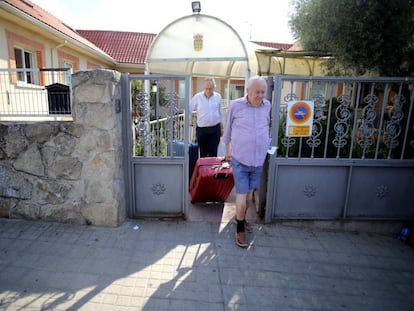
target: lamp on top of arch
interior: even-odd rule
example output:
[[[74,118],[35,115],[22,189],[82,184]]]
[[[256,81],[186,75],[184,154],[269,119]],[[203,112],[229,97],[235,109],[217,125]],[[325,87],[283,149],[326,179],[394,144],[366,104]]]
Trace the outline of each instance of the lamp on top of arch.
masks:
[[[191,6],[192,4],[192,9],[193,13],[195,13],[199,14],[201,10],[201,2],[199,1],[192,1]]]

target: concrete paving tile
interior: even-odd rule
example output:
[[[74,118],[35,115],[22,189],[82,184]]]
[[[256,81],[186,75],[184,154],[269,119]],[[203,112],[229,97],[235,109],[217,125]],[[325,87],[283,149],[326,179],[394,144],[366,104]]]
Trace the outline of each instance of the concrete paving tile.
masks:
[[[123,306],[119,306],[112,304],[101,304],[98,310],[101,311],[124,311],[129,307]],[[89,309],[87,310],[91,311],[94,309]]]
[[[199,294],[198,292],[199,297],[203,297],[199,300],[203,303],[213,303],[215,304],[220,303],[222,304],[224,300],[223,297],[221,287],[212,287],[204,288],[198,287]]]
[[[142,308],[142,310],[170,310],[170,301],[169,299],[159,298],[153,297],[155,298],[147,299]]]
[[[247,303],[245,294],[244,289],[244,287],[240,285],[223,285],[222,287],[224,303],[227,305],[231,305],[235,304],[240,305],[246,305]]]
[[[134,308],[136,308],[132,310],[141,310],[142,308],[145,304],[147,300],[147,299],[140,296],[137,296],[133,295],[135,296],[131,296],[129,302],[129,307]]]
[[[16,243],[16,239],[12,238],[1,238],[0,241],[0,254],[5,255],[7,255],[8,252],[12,251],[16,252],[21,251],[26,251],[29,246],[34,242],[30,240],[20,240],[22,239],[17,240],[19,242],[17,243]]]
[[[141,283],[142,286],[139,286],[141,284],[137,284],[139,285],[133,288],[132,293],[132,297],[136,297],[141,298],[147,297],[146,294],[146,290],[147,284],[145,283],[146,284]]]
[[[208,301],[207,297],[200,292],[197,289],[195,285],[191,283],[185,282],[176,287],[175,288],[173,284],[165,284],[161,285],[169,289],[169,297],[171,297],[171,299],[182,300],[186,300],[190,299],[196,301]]]
[[[130,299],[131,299],[130,295],[118,295],[115,304],[117,306],[124,306],[126,307],[130,305]]]
[[[199,303],[196,309],[196,310],[203,311],[223,311],[224,309],[223,303],[219,302],[210,302],[206,303],[200,302],[202,303]]]
[[[170,310],[176,310],[191,311],[198,310],[199,308],[199,302],[194,300],[178,299],[176,299],[172,298],[171,301],[170,306]]]
[[[100,303],[92,302],[88,302],[88,303],[81,306],[80,307],[78,310],[81,311],[86,311],[97,310],[101,310],[100,308],[101,304]]]
[[[109,293],[104,293],[103,300],[102,299],[102,304],[113,305],[115,305],[116,299],[117,301],[118,296],[117,294]]]

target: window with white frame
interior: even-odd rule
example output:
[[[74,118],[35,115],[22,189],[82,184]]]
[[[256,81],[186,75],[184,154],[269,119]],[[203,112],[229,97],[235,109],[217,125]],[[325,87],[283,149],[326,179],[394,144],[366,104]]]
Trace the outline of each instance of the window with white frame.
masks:
[[[20,48],[15,47],[14,50],[16,64],[16,68],[27,69],[34,69],[35,67],[36,61],[36,57],[34,52]],[[22,72],[18,72],[18,80],[29,84],[37,84],[39,83],[37,73],[33,71],[28,71]]]

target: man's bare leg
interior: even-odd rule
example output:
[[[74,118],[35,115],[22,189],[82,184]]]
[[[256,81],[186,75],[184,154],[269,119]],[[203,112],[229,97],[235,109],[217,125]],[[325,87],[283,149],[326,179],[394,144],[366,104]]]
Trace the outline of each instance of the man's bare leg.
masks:
[[[236,220],[245,220],[247,198],[248,194],[236,194]]]
[[[253,203],[252,201],[253,195],[253,190],[251,190],[247,193],[246,198],[246,205],[245,214],[244,219],[245,217],[245,230],[248,232],[252,232],[253,230],[253,229],[250,224],[247,220],[247,216],[246,218],[247,212],[248,210]]]
[[[253,191],[254,190],[250,190],[246,195],[246,208],[245,212],[247,213],[247,211],[252,203]]]
[[[244,205],[241,203],[243,199],[242,197],[239,198],[240,202],[239,204],[238,198],[239,194],[236,194],[236,211],[234,219],[237,224],[237,220],[241,220],[242,218],[246,221],[245,222],[245,228],[247,232],[251,232],[254,230],[253,229],[246,219],[247,211],[252,203],[253,190],[250,190],[247,194],[243,194],[244,197],[245,195],[245,205]],[[240,206],[244,207],[244,213],[243,217],[242,217],[241,213],[238,217],[237,214],[237,207]]]
[[[247,194],[236,194],[236,220],[237,224],[236,237],[236,244],[241,247],[247,247],[248,243],[245,232],[245,222],[246,204],[246,200]]]

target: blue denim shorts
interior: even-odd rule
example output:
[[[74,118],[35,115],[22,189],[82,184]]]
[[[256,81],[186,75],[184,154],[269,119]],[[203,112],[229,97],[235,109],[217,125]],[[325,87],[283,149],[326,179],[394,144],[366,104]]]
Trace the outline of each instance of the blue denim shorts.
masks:
[[[263,166],[255,167],[245,165],[232,158],[232,165],[234,181],[237,194],[245,194],[254,189],[258,188],[260,184],[261,175]]]

